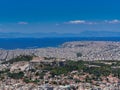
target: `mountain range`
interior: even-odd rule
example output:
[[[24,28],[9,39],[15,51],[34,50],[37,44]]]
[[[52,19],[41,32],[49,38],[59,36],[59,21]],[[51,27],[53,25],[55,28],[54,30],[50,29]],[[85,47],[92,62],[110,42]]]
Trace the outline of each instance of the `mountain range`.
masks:
[[[38,38],[53,37],[120,37],[120,32],[116,32],[104,31],[83,31],[85,32],[77,33],[58,33],[54,32],[48,33],[23,33],[15,32],[5,33],[1,32],[0,34],[0,38]]]

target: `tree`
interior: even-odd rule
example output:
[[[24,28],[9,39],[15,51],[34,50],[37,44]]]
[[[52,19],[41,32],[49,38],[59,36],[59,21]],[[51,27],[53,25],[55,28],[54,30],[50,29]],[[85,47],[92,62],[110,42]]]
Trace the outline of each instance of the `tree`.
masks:
[[[78,56],[76,57],[81,57],[82,56],[82,52],[81,54],[80,52],[76,54]]]
[[[14,79],[20,79],[24,77],[24,73],[21,71],[18,73],[8,73],[8,76]]]

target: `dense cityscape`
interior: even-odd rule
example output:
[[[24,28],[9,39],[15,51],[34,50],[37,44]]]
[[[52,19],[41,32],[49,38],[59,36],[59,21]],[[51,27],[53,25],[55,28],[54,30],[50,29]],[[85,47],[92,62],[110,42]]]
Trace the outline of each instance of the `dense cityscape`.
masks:
[[[58,48],[49,48],[39,49],[38,48],[39,52],[33,53],[37,50],[14,50],[10,51],[2,50],[1,51],[1,56],[3,55],[2,53],[5,52],[15,52],[14,57],[1,59],[0,70],[0,90],[120,90],[120,63],[118,54],[119,52],[119,47],[120,43],[118,42],[92,42],[88,41],[90,42],[69,42],[64,44]],[[111,59],[111,57],[115,57],[118,56],[118,60],[117,58],[113,59]],[[10,55],[7,53],[8,57]],[[59,54],[61,56],[56,56]],[[107,58],[109,59],[104,59]]]
[[[44,57],[50,57],[63,58],[73,60],[120,60],[120,42],[104,41],[79,41],[81,42],[77,41],[79,42],[67,42],[61,45],[57,48],[51,48],[53,47],[46,48],[30,49],[21,49],[11,50],[7,50],[1,49],[0,52],[0,61],[4,60],[8,60],[16,57],[20,55],[32,55]],[[80,58],[79,56],[78,58],[77,53],[81,53],[82,55]]]

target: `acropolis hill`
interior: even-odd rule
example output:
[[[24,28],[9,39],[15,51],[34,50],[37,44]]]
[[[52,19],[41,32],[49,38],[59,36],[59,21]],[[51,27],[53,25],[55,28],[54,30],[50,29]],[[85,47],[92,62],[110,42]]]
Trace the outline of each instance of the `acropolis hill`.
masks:
[[[67,60],[67,59],[72,60],[120,60],[120,42],[101,41],[79,41],[75,42],[67,42],[61,45],[60,47],[56,48],[46,48],[30,49],[23,49],[9,50],[5,50],[1,49],[0,52],[0,58],[1,62],[3,60],[8,60],[16,57],[20,55],[32,55],[44,57],[50,57],[63,58]]]

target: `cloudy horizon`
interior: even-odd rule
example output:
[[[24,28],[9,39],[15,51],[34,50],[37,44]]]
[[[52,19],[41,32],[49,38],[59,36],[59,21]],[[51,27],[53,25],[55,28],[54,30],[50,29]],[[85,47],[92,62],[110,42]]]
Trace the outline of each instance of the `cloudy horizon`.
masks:
[[[66,1],[62,0],[58,1],[54,0],[31,0],[27,1],[23,0],[18,1],[14,0],[3,0],[5,1],[0,1],[0,33],[8,33],[12,32],[27,33],[49,33],[53,32],[58,33],[78,33],[90,31],[92,32],[97,31],[106,32],[120,32],[120,13],[119,11],[120,7],[119,5],[120,1],[109,0],[109,2],[104,0],[99,1],[93,0],[88,1],[80,0],[76,0]]]

